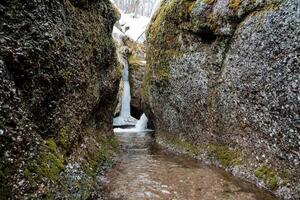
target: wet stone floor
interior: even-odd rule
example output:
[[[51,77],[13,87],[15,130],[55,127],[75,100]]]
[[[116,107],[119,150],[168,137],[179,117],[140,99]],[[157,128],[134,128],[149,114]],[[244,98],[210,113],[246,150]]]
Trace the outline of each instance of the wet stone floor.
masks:
[[[265,191],[258,189],[251,184],[247,183],[235,178],[221,170],[211,167],[202,164],[198,161],[183,155],[176,155],[165,150],[157,148],[150,133],[116,133],[122,147],[122,152],[118,159],[116,166],[106,174],[104,190],[104,199],[111,200],[154,200],[158,199],[167,200],[274,200],[277,199]]]

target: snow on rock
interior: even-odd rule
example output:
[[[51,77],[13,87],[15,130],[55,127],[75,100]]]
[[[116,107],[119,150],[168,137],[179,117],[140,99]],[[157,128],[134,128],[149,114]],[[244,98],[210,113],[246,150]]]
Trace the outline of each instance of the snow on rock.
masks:
[[[133,14],[126,14],[122,12],[121,13],[121,18],[119,21],[119,27],[115,26],[113,32],[113,34],[121,35],[125,35],[132,39],[133,40],[139,42],[144,42],[145,38],[145,32],[150,21],[150,18],[148,17],[135,15]]]
[[[128,9],[126,10],[119,8],[118,9],[121,14],[121,17],[114,27],[113,31],[113,35],[120,36],[127,36],[131,39],[137,42],[141,43],[145,41],[145,32],[151,19],[155,12],[159,7],[160,3],[161,0],[157,0],[152,3],[151,5],[151,9],[150,7],[148,8],[152,11],[147,15],[141,15],[136,11],[131,12],[133,13],[128,13]],[[119,4],[112,0],[112,1],[117,8]]]

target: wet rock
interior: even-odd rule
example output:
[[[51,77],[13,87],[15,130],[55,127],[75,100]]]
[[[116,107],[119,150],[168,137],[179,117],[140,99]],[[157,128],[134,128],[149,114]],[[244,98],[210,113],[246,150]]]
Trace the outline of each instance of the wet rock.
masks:
[[[243,166],[235,170],[236,174],[254,182],[261,181],[264,186],[274,191],[277,195],[287,199],[297,199],[300,173],[298,164],[300,148],[299,128],[298,124],[299,114],[299,54],[297,50],[299,46],[299,13],[297,13],[297,4],[295,0],[279,1],[274,0],[264,1],[225,1],[221,0],[211,1],[179,1],[165,1],[154,18],[148,32],[147,67],[143,87],[144,91],[143,100],[150,111],[157,133],[157,138],[178,148],[183,149],[205,160],[218,160],[214,164],[220,164],[230,171],[233,166]],[[256,175],[262,166],[264,173],[259,179]],[[288,182],[290,190],[282,189]],[[280,178],[286,181],[280,182]]]
[[[0,134],[0,187],[1,199],[22,199],[47,198],[54,199],[56,195],[64,198],[66,185],[64,177],[60,175],[66,164],[76,162],[80,163],[83,174],[91,180],[99,164],[107,160],[111,150],[112,133],[111,126],[112,116],[119,80],[115,67],[116,63],[115,48],[111,35],[113,25],[116,20],[115,13],[109,0],[99,1],[85,1],[81,0],[71,1],[33,1],[5,0],[0,2],[0,31]],[[81,186],[85,188],[84,193],[80,193],[78,198],[87,198],[94,185],[82,182]],[[88,148],[81,149],[82,143]]]

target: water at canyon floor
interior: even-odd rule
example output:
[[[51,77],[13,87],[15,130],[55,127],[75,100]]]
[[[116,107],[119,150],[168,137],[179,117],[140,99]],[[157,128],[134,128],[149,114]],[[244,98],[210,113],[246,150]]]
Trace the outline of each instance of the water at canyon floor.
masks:
[[[273,200],[277,199],[267,192],[258,189],[252,185],[235,178],[221,170],[201,164],[200,162],[183,155],[176,155],[167,151],[157,147],[150,133],[116,133],[122,148],[122,152],[119,157],[116,166],[106,174],[104,190],[105,195],[104,199],[119,200],[140,200],[149,199],[153,200],[157,199],[172,200],[241,200]]]

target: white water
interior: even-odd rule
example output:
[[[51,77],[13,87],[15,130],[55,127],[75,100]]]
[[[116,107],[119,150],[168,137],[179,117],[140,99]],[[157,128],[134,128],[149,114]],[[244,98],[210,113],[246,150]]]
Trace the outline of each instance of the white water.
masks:
[[[135,132],[136,134],[136,132],[141,133],[146,132],[150,132],[154,131],[151,129],[147,129],[147,127],[148,119],[144,113],[143,113],[139,120],[137,122],[134,128],[114,128],[114,132],[117,133],[131,133]]]
[[[130,117],[131,116],[130,103],[131,99],[130,90],[130,86],[128,78],[129,73],[128,70],[128,65],[127,61],[123,61],[127,63],[124,63],[123,66],[124,66],[122,80],[123,78],[123,90],[121,106],[120,116],[122,116],[124,118]]]
[[[140,121],[139,119],[136,125],[135,124],[135,129],[138,131],[142,131],[147,129],[147,127],[148,119],[144,113],[143,113],[140,119]]]

